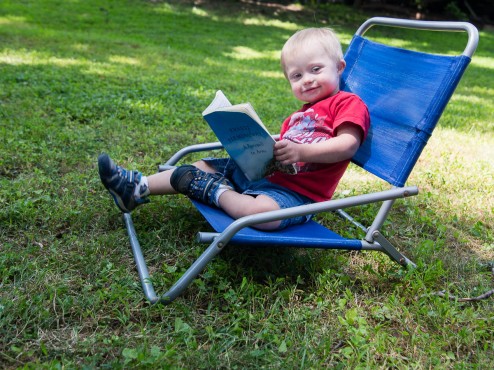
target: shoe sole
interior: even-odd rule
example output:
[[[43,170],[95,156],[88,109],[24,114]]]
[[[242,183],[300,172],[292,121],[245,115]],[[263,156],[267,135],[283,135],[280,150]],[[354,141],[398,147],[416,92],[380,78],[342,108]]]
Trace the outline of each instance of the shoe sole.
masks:
[[[112,161],[108,155],[106,154],[100,154],[98,158],[98,171],[100,178],[101,181],[107,190],[109,187],[107,180],[110,177],[112,165],[111,166]]]
[[[117,207],[124,213],[130,213],[131,211],[126,208],[123,203],[122,198],[111,189],[108,188],[108,190],[112,196]]]
[[[132,210],[127,209],[124,204],[122,198],[110,188],[107,180],[111,174],[112,165],[112,161],[107,154],[100,154],[98,158],[98,170],[101,181],[110,194],[113,198],[114,202],[120,210],[124,213],[130,213]]]

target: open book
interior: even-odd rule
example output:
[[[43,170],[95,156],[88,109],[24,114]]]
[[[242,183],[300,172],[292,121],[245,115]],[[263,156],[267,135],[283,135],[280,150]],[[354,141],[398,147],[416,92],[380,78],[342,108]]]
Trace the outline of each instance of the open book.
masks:
[[[285,166],[276,161],[273,156],[273,149],[275,141],[266,128],[253,108],[250,103],[232,105],[223,93],[219,90],[210,105],[203,111],[202,115],[222,144],[229,155],[236,163],[250,181],[254,181],[262,178],[270,174],[275,171],[280,171],[292,174],[296,174],[296,170],[293,165]]]

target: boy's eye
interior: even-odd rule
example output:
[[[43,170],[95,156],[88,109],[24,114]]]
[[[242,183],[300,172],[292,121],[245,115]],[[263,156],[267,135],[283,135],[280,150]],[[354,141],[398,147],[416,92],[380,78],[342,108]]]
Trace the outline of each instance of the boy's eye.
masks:
[[[317,66],[313,67],[312,70],[313,72],[317,72],[321,70],[321,67]]]
[[[301,74],[299,73],[295,73],[291,75],[291,79],[294,80],[300,79],[301,78]]]

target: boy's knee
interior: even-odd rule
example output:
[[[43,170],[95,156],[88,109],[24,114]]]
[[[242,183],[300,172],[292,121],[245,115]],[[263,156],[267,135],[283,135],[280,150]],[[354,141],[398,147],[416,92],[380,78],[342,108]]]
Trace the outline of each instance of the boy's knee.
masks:
[[[253,197],[253,201],[249,202],[249,206],[245,211],[246,215],[272,211],[281,209],[276,201],[269,197],[264,195],[258,195],[257,197]]]
[[[202,160],[200,160],[198,161],[193,163],[194,166],[202,170],[203,171],[210,173],[215,173],[216,171],[215,169],[206,162]]]

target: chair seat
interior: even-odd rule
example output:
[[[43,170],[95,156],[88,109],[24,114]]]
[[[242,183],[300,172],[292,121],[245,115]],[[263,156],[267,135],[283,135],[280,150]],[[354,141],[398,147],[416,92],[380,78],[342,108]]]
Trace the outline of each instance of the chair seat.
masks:
[[[313,221],[304,224],[291,226],[285,229],[278,231],[263,231],[248,227],[241,230],[233,237],[230,243],[235,244],[246,244],[260,246],[284,246],[312,248],[334,249],[343,248],[353,250],[360,250],[362,246],[361,240],[355,239],[347,239],[337,234],[318,223]],[[222,232],[235,220],[219,209],[194,200],[191,200],[194,205],[218,234]]]

